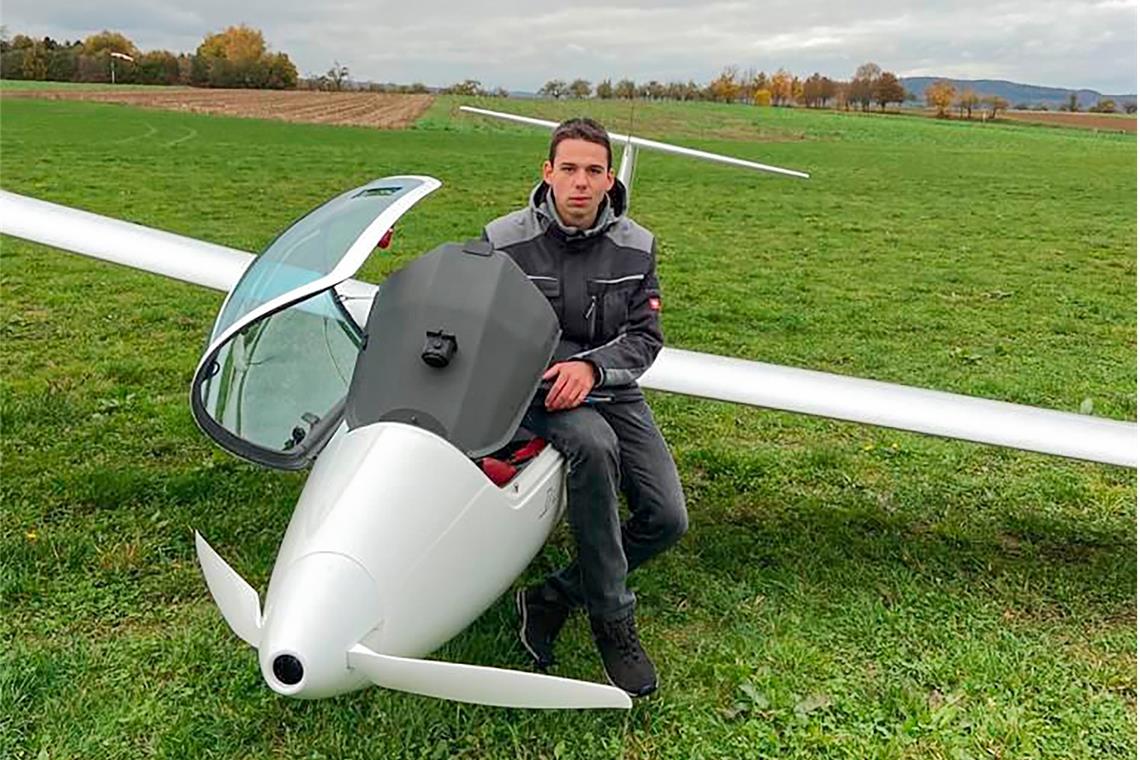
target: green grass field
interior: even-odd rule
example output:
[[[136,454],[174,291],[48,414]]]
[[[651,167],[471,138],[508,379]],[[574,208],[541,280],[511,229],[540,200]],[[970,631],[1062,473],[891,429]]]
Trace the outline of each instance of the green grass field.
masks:
[[[210,599],[193,554],[194,527],[262,591],[304,476],[266,472],[224,454],[195,429],[187,405],[188,382],[223,295],[4,237],[0,273],[2,474],[0,488],[0,757],[593,758],[883,757],[888,758],[1132,758],[1136,752],[1136,492],[1134,471],[718,403],[654,394],[650,400],[678,461],[692,517],[690,534],[674,549],[633,577],[643,637],[662,672],[662,690],[629,712],[532,712],[461,705],[375,689],[315,703],[278,698],[262,683],[253,653],[231,634]],[[1136,137],[1014,125],[999,126],[711,105],[590,105],[614,129],[661,138],[812,172],[806,183],[643,153],[633,197],[635,216],[659,236],[666,334],[671,345],[1062,409],[1132,420],[1136,411]],[[475,236],[482,223],[519,205],[537,176],[545,134],[454,115],[455,100],[440,99],[414,130],[387,132],[219,118],[82,103],[5,100],[0,125],[2,188],[254,251],[295,217],[345,188],[388,173],[430,173],[447,183],[400,224],[392,253],[367,268],[375,277],[439,242]],[[505,598],[437,655],[450,661],[525,668]],[[578,617],[560,640],[561,676],[602,680],[585,621]],[[569,557],[570,537],[561,529],[525,575],[534,580]],[[578,105],[498,100],[497,106],[557,119]]]
[[[120,90],[156,90],[169,91],[187,88],[137,84],[117,83],[113,86],[109,83],[85,83],[32,80],[16,80],[2,79],[0,83],[0,92],[13,92],[39,90],[105,90],[109,89]]]

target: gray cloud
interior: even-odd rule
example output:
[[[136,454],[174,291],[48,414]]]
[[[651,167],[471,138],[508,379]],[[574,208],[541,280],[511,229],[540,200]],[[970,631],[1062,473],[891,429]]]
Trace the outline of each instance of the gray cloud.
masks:
[[[487,85],[532,90],[554,77],[708,80],[727,65],[771,71],[781,66],[801,75],[815,72],[847,78],[859,63],[870,60],[901,75],[939,75],[960,78],[996,78],[1063,87],[1089,87],[1111,93],[1136,92],[1137,14],[1135,0],[950,2],[916,3],[883,0],[855,5],[807,0],[755,4],[733,0],[642,2],[635,0],[586,0],[571,7],[503,0],[493,3],[458,3],[453,0],[422,0],[416,3],[339,0],[323,4],[257,0],[234,7],[218,0],[190,4],[168,0],[110,0],[84,8],[57,0],[7,0],[2,17],[9,31],[74,39],[105,28],[123,31],[143,49],[193,50],[205,34],[239,22],[261,28],[272,48],[289,53],[303,73],[322,72],[336,59],[349,66],[355,78],[443,85],[471,77]]]

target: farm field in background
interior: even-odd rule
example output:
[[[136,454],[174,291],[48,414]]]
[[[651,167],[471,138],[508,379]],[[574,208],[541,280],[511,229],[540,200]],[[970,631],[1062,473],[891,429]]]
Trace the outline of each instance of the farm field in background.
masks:
[[[127,90],[116,88],[55,88],[47,89],[21,88],[5,91],[5,97],[100,102],[197,113],[310,123],[357,126],[389,129],[408,127],[431,105],[432,96],[353,92],[332,92],[289,90],[239,90],[142,86]]]
[[[692,520],[683,542],[632,578],[644,640],[662,670],[662,690],[627,714],[529,712],[461,705],[375,689],[315,703],[279,699],[262,684],[253,653],[229,632],[198,573],[191,531],[195,527],[262,592],[304,475],[267,472],[221,453],[196,429],[187,406],[188,383],[223,294],[4,238],[0,255],[0,427],[0,599],[0,757],[431,757],[654,758],[821,757],[1131,757],[1135,755],[1136,496],[1135,471],[655,393],[650,402],[678,461]],[[642,153],[633,198],[634,215],[659,235],[664,327],[670,345],[1074,411],[1132,420],[1136,412],[1136,141],[1133,135],[704,104],[491,100],[479,104],[552,119],[586,110],[611,128],[812,172],[806,183]],[[4,97],[1,126],[2,188],[253,251],[299,215],[337,193],[383,174],[432,173],[446,185],[413,210],[363,274],[375,279],[440,242],[476,236],[484,222],[519,205],[536,179],[548,138],[540,132],[457,114],[458,98],[436,98],[410,130],[380,130],[230,118],[96,103],[15,99]],[[506,597],[438,654],[443,660],[525,668]],[[560,676],[603,679],[584,619],[577,617],[559,641]],[[569,534],[561,529],[525,576],[535,580],[570,556]]]
[[[383,93],[206,89],[202,88],[37,81],[0,80],[0,94],[16,97],[93,101],[199,113],[301,122],[402,129],[420,117],[437,97],[453,111],[458,102],[478,102],[449,96],[387,94]],[[686,132],[692,130],[691,119],[714,114],[713,132],[727,138],[748,136],[730,126],[736,122],[762,120],[761,116],[737,105],[673,102],[570,100],[559,102],[490,98],[480,104],[490,109],[529,110],[537,102],[542,110],[566,115],[581,110],[600,110],[617,123],[634,121],[646,111],[654,115],[655,126]],[[1135,115],[1005,110],[996,121],[1040,124],[1116,132],[1136,133]],[[935,110],[927,108],[881,113],[840,112],[823,108],[812,113],[852,118],[935,117]]]
[[[1006,111],[1000,118],[1027,123],[1039,123],[1060,126],[1109,131],[1121,131],[1136,134],[1137,117],[1121,114],[1083,113],[1028,111]]]

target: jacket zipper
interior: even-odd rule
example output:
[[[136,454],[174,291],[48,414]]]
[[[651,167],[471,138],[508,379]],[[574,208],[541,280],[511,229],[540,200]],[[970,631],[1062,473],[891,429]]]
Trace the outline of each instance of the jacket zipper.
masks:
[[[585,318],[588,324],[588,342],[592,348],[596,335],[597,295],[590,295],[590,304],[585,314]]]

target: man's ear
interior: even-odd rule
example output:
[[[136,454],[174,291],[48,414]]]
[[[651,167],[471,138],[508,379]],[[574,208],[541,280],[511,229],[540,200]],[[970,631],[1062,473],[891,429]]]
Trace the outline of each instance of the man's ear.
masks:
[[[607,186],[606,188],[607,192],[612,189],[615,182],[616,177],[615,172],[612,166],[607,170]]]
[[[542,173],[543,181],[550,185],[550,180],[553,174],[553,166],[549,160],[544,160],[542,168]]]

